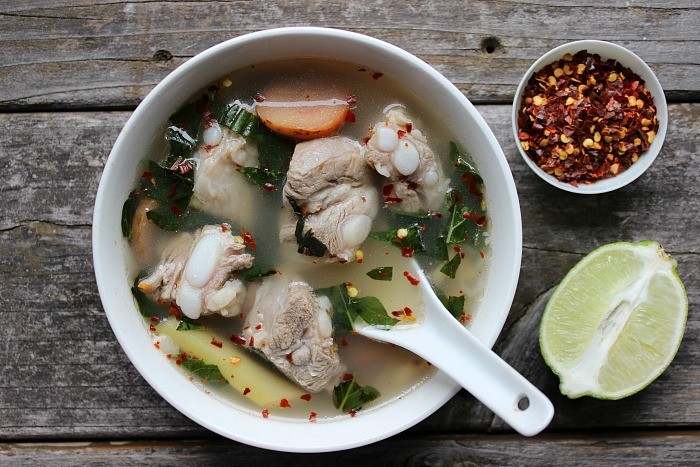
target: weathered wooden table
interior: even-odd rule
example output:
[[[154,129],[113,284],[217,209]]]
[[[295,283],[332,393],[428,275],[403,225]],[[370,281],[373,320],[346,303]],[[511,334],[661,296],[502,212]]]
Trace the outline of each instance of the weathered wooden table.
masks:
[[[153,2],[30,0],[4,0],[0,6],[0,246],[0,464],[165,463],[294,465],[487,464],[697,464],[700,460],[700,171],[700,6],[697,1],[534,1],[330,2],[305,0],[256,2]],[[100,304],[93,275],[90,238],[93,201],[104,162],[119,131],[134,108],[160,79],[198,52],[228,38],[259,29],[294,25],[320,25],[353,30],[389,41],[421,57],[444,74],[475,103],[493,129],[506,154],[517,185],[523,216],[524,246],[520,284],[507,322],[495,350],[552,398],[557,412],[546,432],[530,440],[516,435],[464,391],[417,427],[383,442],[346,452],[311,456],[272,453],[219,438],[185,418],[156,394],[132,367],[113,336]],[[519,78],[536,58],[558,44],[581,38],[606,39],[630,48],[651,65],[666,91],[670,112],[669,130],[663,150],[650,170],[630,186],[607,195],[586,196],[564,193],[544,183],[527,168],[517,153],[510,129],[511,101]],[[558,393],[558,382],[540,357],[536,332],[545,302],[562,277],[583,255],[605,242],[658,239],[675,258],[691,304],[685,337],[674,362],[657,381],[639,394],[619,401],[569,400]]]

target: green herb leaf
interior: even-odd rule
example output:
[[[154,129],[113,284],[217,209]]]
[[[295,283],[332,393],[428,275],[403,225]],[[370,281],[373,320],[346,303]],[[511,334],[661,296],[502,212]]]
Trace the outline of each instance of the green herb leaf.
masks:
[[[464,311],[465,299],[465,295],[453,296],[447,296],[442,290],[435,286],[431,284],[438,298],[441,302],[446,308],[456,319],[460,319]]]
[[[155,225],[164,230],[173,232],[181,230],[188,216],[187,208],[189,203],[189,199],[176,201],[168,205],[161,205],[154,209],[150,210],[146,213],[147,218],[152,221]]]
[[[266,267],[254,264],[251,268],[247,269],[243,274],[244,279],[248,282],[253,281],[258,278],[272,275],[277,274],[278,271],[274,268]]]
[[[189,200],[192,196],[194,183],[191,178],[184,176],[178,172],[164,168],[153,161],[149,161],[148,173],[150,178],[147,180],[150,182],[145,185],[146,194],[151,198],[165,203],[169,203],[185,199]]]
[[[388,315],[386,310],[380,300],[373,296],[366,296],[351,300],[351,306],[355,308],[360,317],[369,325],[382,326],[392,326],[398,323],[400,321]]]
[[[259,118],[245,109],[238,100],[228,104],[220,109],[220,111],[215,110],[212,116],[215,119],[222,125],[226,126],[234,132],[246,138],[253,139],[257,137],[260,125]]]
[[[393,267],[389,266],[390,267],[378,267],[373,269],[366,273],[366,275],[375,280],[384,281],[391,281],[393,274]]]
[[[347,285],[343,283],[336,286],[316,290],[317,293],[328,297],[331,302],[333,309],[333,325],[336,332],[341,335],[349,332],[354,329],[354,323],[358,316],[364,320],[368,325],[383,326],[392,326],[400,321],[388,315],[386,310],[380,300],[372,296],[368,296],[357,298],[350,298],[347,292]]]
[[[477,183],[484,183],[481,177],[476,170],[467,160],[463,158],[456,143],[450,140],[449,147],[450,145],[449,154],[450,160],[454,163],[456,168],[457,172],[463,173],[467,173],[473,176]]]
[[[303,234],[304,219],[298,219],[295,231],[295,236],[297,240],[298,248],[297,252],[308,256],[321,257],[326,253],[327,247],[319,240],[315,237],[310,229]]]
[[[165,137],[170,143],[170,153],[167,159],[168,162],[174,163],[177,158],[188,158],[196,144],[195,139],[186,131],[176,126],[171,126],[166,129]]]
[[[123,236],[129,240],[131,240],[132,231],[133,227],[133,220],[139,201],[135,195],[135,191],[132,191],[129,195],[123,206],[122,212],[121,227]]]
[[[203,360],[190,358],[188,355],[187,358],[181,361],[181,365],[191,372],[203,382],[214,383],[225,383],[226,381],[219,369],[217,365],[205,363]]]
[[[461,263],[461,255],[458,251],[452,258],[451,260],[444,264],[439,271],[446,275],[452,279],[454,279],[458,268]]]
[[[198,330],[206,328],[205,327],[181,313],[180,316],[180,320],[176,329],[178,331],[183,331]]]
[[[407,236],[403,238],[398,237],[398,229],[389,231],[377,232],[370,232],[369,237],[378,241],[401,248],[407,247],[411,248],[416,252],[420,252],[425,251],[422,241],[421,228],[415,225],[414,226],[406,227],[407,232]]]
[[[142,316],[149,318],[160,315],[166,314],[169,307],[169,304],[161,305],[158,302],[148,297],[142,290],[138,288],[138,284],[140,281],[139,277],[144,276],[141,273],[135,280],[134,284],[131,289],[132,294],[136,301],[138,309]]]
[[[334,405],[339,411],[344,413],[351,410],[355,411],[359,410],[366,404],[380,397],[380,392],[372,386],[360,386],[353,378],[348,380],[343,381],[334,388],[333,395],[333,401]]]
[[[284,177],[284,173],[269,170],[265,168],[253,167],[244,167],[235,169],[242,174],[251,183],[261,188],[268,184],[276,186]]]
[[[334,329],[337,334],[343,335],[354,330],[354,323],[358,316],[357,310],[353,307],[348,294],[346,284],[344,283],[338,285],[314,291],[318,294],[325,295],[330,300],[333,310],[332,320]]]

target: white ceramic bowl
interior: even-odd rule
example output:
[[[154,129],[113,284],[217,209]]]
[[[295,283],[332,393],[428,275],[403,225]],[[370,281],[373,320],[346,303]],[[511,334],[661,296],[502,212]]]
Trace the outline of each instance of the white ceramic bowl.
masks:
[[[569,192],[584,194],[597,194],[612,191],[627,185],[642,175],[653,162],[659,153],[664,141],[668,123],[668,111],[664,93],[658,80],[649,66],[639,57],[624,47],[609,42],[594,40],[583,40],[564,44],[551,50],[535,62],[524,75],[517,89],[513,103],[512,118],[512,127],[517,147],[523,159],[532,170],[544,180],[552,185]],[[523,94],[528,81],[536,73],[549,64],[561,59],[566,53],[575,54],[583,49],[591,53],[599,54],[603,60],[614,59],[624,66],[630,68],[645,81],[645,85],[653,97],[659,122],[659,127],[653,142],[647,151],[641,154],[638,161],[630,166],[627,170],[611,178],[598,181],[592,184],[580,184],[576,187],[560,181],[553,176],[548,174],[534,163],[521,147],[518,135],[519,131],[517,120]]]
[[[481,311],[475,316],[471,331],[490,348],[499,334],[509,311],[517,284],[521,255],[521,219],[515,186],[504,155],[490,129],[471,103],[445,78],[421,60],[401,49],[376,39],[346,31],[306,27],[269,30],[245,35],[214,46],[191,59],[168,76],[147,96],[125,125],[108,159],[98,190],[93,221],[93,252],[96,279],[104,308],[115,335],[133,364],[154,389],[178,410],[199,424],[225,437],[259,447],[292,452],[319,452],[352,448],[383,439],[410,427],[427,417],[452,397],[460,388],[440,372],[399,400],[373,410],[363,410],[354,418],[344,417],[340,420],[298,423],[254,415],[208,395],[178,372],[152,344],[131,294],[127,271],[127,245],[120,231],[121,207],[136,177],[137,165],[155,138],[162,138],[162,124],[197,91],[227,73],[252,64],[288,57],[327,57],[363,65],[400,80],[441,109],[446,121],[453,123],[455,133],[462,136],[484,179],[492,229],[493,258]]]

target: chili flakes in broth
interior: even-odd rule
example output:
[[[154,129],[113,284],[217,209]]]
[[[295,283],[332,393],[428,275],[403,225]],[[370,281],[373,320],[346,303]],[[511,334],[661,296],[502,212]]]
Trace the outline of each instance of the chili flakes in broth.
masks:
[[[580,183],[590,184],[602,179],[611,178],[629,168],[652,143],[659,127],[653,98],[642,78],[631,70],[612,59],[603,61],[599,55],[582,50],[574,55],[565,54],[561,60],[551,63],[532,76],[526,85],[518,114],[519,138],[521,147],[538,166],[561,181],[576,186]]]

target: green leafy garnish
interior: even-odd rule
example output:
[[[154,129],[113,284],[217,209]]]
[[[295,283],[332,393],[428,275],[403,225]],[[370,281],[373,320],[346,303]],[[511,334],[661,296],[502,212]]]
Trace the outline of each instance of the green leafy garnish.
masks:
[[[140,314],[145,317],[149,318],[167,313],[169,305],[161,305],[157,303],[157,301],[150,299],[138,286],[139,281],[138,276],[131,289],[132,294],[136,301]]]
[[[410,248],[415,252],[420,252],[425,251],[422,240],[422,232],[420,226],[414,225],[405,228],[407,232],[406,236],[402,238],[397,234],[400,229],[378,232],[371,232],[368,237],[377,240],[383,243],[395,246],[401,248]]]
[[[165,136],[166,140],[170,141],[170,153],[167,159],[167,162],[172,164],[179,158],[188,158],[196,144],[196,140],[185,130],[174,125],[167,128]]]
[[[298,253],[303,254],[308,256],[321,257],[326,253],[327,248],[321,241],[316,238],[310,229],[303,234],[304,223],[305,223],[304,219],[299,219],[296,224],[295,235],[298,246]]]
[[[387,326],[394,326],[399,320],[395,319],[388,315],[386,310],[382,304],[376,297],[368,296],[356,298],[352,298],[348,295],[347,286],[344,282],[335,286],[316,290],[317,293],[328,297],[331,302],[333,309],[333,317],[332,315],[333,326],[336,332],[341,335],[350,332],[354,329],[354,323],[358,316],[364,320],[368,325]]]
[[[172,232],[181,230],[186,218],[188,214],[187,209],[189,203],[189,199],[185,200],[178,200],[177,202],[166,205],[161,205],[154,209],[150,210],[146,213],[146,217],[161,229]]]
[[[393,267],[378,267],[373,269],[366,273],[366,275],[375,280],[386,281],[391,281],[393,273]]]
[[[267,168],[251,167],[244,167],[235,169],[242,174],[249,182],[255,185],[259,188],[266,188],[266,185],[271,185],[276,188],[276,184],[284,178],[284,173],[268,170]]]
[[[178,331],[183,331],[198,330],[206,328],[202,325],[184,315],[184,314],[180,313],[179,321],[178,325],[176,329]]]
[[[254,264],[251,268],[247,269],[243,274],[244,279],[249,282],[261,277],[271,276],[272,275],[277,274],[278,271],[276,269],[262,266]]]
[[[355,411],[359,410],[366,404],[380,397],[380,392],[372,386],[361,386],[355,381],[354,377],[343,381],[333,388],[333,402],[335,407],[341,412]]]
[[[465,299],[465,295],[453,296],[447,296],[442,290],[437,287],[433,285],[432,287],[436,294],[438,298],[445,307],[456,319],[460,319],[464,311]]]
[[[439,271],[446,275],[452,279],[454,279],[458,268],[461,263],[461,255],[458,251],[452,258],[451,260],[444,264]]]
[[[151,198],[166,203],[178,201],[184,199],[189,200],[192,196],[194,182],[188,177],[184,176],[176,171],[162,167],[153,161],[149,161],[148,171],[145,173],[147,182],[144,186],[145,193]]]
[[[260,124],[259,118],[248,111],[241,105],[240,101],[235,101],[224,106],[219,110],[215,110],[211,117],[215,119],[222,125],[226,126],[234,132],[246,138],[253,139],[257,136]]]
[[[217,365],[205,363],[203,360],[191,358],[189,355],[186,359],[181,360],[181,365],[198,377],[202,382],[215,383],[225,383],[226,381],[219,369]]]
[[[127,198],[123,206],[122,210],[121,227],[123,236],[129,240],[131,240],[132,231],[133,227],[133,220],[139,201],[136,195],[135,196],[136,191],[132,191]]]
[[[449,155],[450,159],[454,164],[457,172],[463,173],[467,173],[475,178],[476,183],[484,183],[481,177],[476,170],[470,163],[463,159],[456,143],[450,140],[449,145]]]

